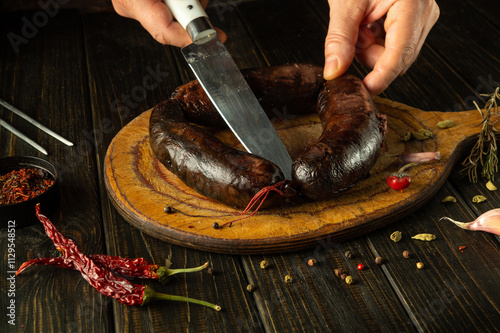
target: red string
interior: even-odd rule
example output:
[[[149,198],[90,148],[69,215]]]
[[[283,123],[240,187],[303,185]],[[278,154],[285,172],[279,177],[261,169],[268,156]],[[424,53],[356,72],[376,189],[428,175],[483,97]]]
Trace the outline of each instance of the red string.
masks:
[[[254,196],[247,205],[245,209],[241,213],[241,215],[247,214],[253,207],[256,203],[260,201],[256,209],[248,215],[239,218],[228,222],[224,223],[221,227],[228,225],[231,227],[233,222],[239,221],[250,217],[257,213],[266,199],[270,192],[275,191],[281,196],[285,195],[280,189],[284,184],[287,180],[284,180],[277,183],[263,188],[258,192]]]

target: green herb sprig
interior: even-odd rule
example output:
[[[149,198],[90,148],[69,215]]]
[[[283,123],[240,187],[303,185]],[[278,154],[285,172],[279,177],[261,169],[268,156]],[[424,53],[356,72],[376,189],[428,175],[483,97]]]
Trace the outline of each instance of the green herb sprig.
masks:
[[[478,166],[481,165],[481,176],[489,180],[494,180],[494,176],[498,169],[497,145],[496,140],[496,135],[500,130],[495,127],[497,121],[492,121],[492,116],[498,116],[499,114],[498,100],[500,100],[500,87],[497,87],[492,94],[481,94],[481,96],[485,96],[489,98],[485,105],[484,110],[480,108],[474,100],[474,104],[479,112],[481,113],[482,121],[478,124],[476,126],[482,125],[483,126],[476,143],[472,149],[470,155],[461,163],[465,168],[461,171],[468,174],[469,178],[472,182],[476,183],[478,179]]]

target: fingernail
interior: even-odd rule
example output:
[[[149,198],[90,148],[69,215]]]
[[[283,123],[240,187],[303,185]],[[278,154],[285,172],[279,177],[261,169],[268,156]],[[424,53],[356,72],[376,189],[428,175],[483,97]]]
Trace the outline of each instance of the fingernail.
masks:
[[[330,57],[332,58],[327,58],[325,62],[324,73],[324,77],[327,81],[328,80],[335,78],[335,75],[338,70],[339,66],[339,62],[337,57]]]

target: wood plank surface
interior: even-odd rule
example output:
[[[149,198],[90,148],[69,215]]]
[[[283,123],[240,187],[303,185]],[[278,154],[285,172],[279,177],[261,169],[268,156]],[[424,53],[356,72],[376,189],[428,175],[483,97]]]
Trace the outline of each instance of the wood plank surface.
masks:
[[[496,282],[500,272],[499,238],[482,232],[470,232],[439,220],[442,215],[466,221],[500,205],[499,193],[486,191],[483,180],[475,185],[459,175],[460,165],[453,168],[449,182],[418,211],[386,228],[343,243],[319,238],[310,250],[286,254],[241,256],[208,253],[162,242],[130,226],[109,202],[104,185],[104,156],[111,139],[130,121],[170,95],[174,88],[193,78],[177,48],[160,46],[136,22],[108,13],[81,14],[75,11],[62,10],[15,51],[6,36],[10,31],[22,35],[23,17],[32,20],[36,10],[29,12],[1,12],[0,73],[0,97],[14,104],[76,143],[74,149],[67,148],[0,108],[0,116],[51,149],[47,159],[55,163],[63,174],[60,211],[51,218],[64,233],[75,239],[84,252],[143,257],[160,264],[169,256],[175,267],[190,267],[209,261],[216,274],[205,272],[178,276],[167,285],[151,284],[160,291],[199,298],[220,304],[225,309],[218,313],[198,306],[181,303],[152,304],[146,307],[128,307],[98,294],[75,272],[49,267],[35,267],[16,278],[16,327],[0,322],[0,332],[82,331],[87,332],[199,332],[280,332],[284,331],[329,332],[428,332],[497,332],[500,319],[500,297]],[[473,102],[500,81],[499,46],[493,38],[499,35],[497,1],[438,0],[442,16],[431,32],[416,63],[384,92],[383,97],[425,110],[460,111],[474,109]],[[215,25],[228,33],[227,47],[241,68],[297,62],[323,63],[323,40],[329,23],[327,1],[210,1],[208,12]],[[16,231],[16,264],[35,257],[59,255],[39,224]],[[22,154],[40,156],[37,152],[6,131],[0,128],[0,151],[3,156]],[[0,265],[1,308],[5,308],[8,300],[7,265]],[[356,283],[348,285],[334,275],[333,268],[346,268]],[[409,236],[421,232],[437,234],[437,239],[430,243],[411,240]],[[402,242],[394,243],[387,238],[396,229],[404,234]],[[368,70],[356,63],[348,71],[363,76]],[[469,198],[477,194],[485,195],[488,201],[474,205]],[[456,196],[458,203],[444,205],[440,199],[447,195]],[[1,230],[0,249],[7,249],[7,231]],[[372,260],[379,255],[385,258],[385,265],[375,265]],[[266,270],[259,267],[263,258],[272,263]],[[306,265],[309,258],[317,258],[318,264],[312,267]],[[257,286],[252,294],[245,289],[248,282]],[[402,258],[404,248],[413,253],[409,259]],[[414,266],[418,260],[427,266],[420,271]],[[350,260],[343,255],[346,249],[355,254]],[[294,278],[291,284],[283,282],[287,274]],[[363,271],[356,270],[357,263],[366,264]],[[462,254],[457,246],[467,246]],[[267,13],[273,18],[269,20],[261,13]]]
[[[81,36],[81,22],[79,12],[69,11],[52,18],[15,49],[6,37],[10,32],[22,37],[23,17],[31,20],[36,12],[1,13],[2,25],[0,55],[0,97],[14,105],[53,130],[67,138],[76,145],[72,148],[65,146],[32,126],[20,118],[2,109],[0,116],[49,150],[49,156],[44,156],[4,129],[0,129],[0,149],[2,156],[13,155],[29,155],[45,158],[57,167],[60,177],[60,208],[51,218],[55,225],[65,234],[75,240],[84,252],[105,252],[98,192],[97,172],[95,158],[91,153],[96,151],[84,132],[92,129],[92,117],[89,106],[89,94],[86,83],[84,46]],[[85,326],[88,332],[106,332],[112,327],[112,319],[108,316],[111,302],[87,284],[79,273],[68,270],[43,267],[33,267],[15,278],[15,297],[10,297],[5,293],[8,273],[6,264],[1,264],[1,308],[6,309],[8,300],[15,300],[15,326],[8,325],[4,312],[0,325],[0,331],[46,332],[53,331],[73,331]],[[16,267],[27,260],[39,257],[60,256],[51,241],[45,234],[41,224],[15,230],[15,245]],[[7,232],[2,228],[1,235],[2,262],[7,263]]]

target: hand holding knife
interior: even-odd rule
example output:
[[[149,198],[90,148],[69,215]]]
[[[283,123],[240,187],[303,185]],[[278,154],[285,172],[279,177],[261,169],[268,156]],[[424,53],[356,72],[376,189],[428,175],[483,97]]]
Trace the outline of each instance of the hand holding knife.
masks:
[[[216,108],[246,150],[271,161],[280,167],[286,179],[291,179],[292,161],[282,141],[230,55],[218,36],[203,8],[197,0],[164,0],[165,3],[179,23],[184,27],[192,39],[193,43],[181,49],[182,54]]]

